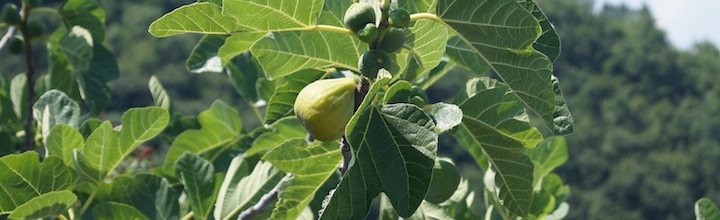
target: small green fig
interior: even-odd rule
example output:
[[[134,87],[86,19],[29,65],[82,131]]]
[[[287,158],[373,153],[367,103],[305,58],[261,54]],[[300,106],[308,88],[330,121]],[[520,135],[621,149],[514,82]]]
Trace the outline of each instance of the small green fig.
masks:
[[[375,49],[371,49],[362,54],[359,60],[358,65],[361,74],[371,79],[375,79],[380,69],[385,69],[390,72],[392,68],[392,60],[389,54],[382,50]]]
[[[8,47],[9,51],[13,54],[19,54],[23,52],[25,48],[24,42],[22,38],[18,35],[16,35],[9,39],[8,43]]]
[[[43,36],[46,32],[47,27],[42,21],[35,19],[30,19],[28,22],[28,33],[31,38],[34,38]]]
[[[403,46],[405,42],[405,32],[401,29],[396,28],[392,28],[387,31],[382,40],[380,44],[379,49],[386,51],[388,53],[393,53],[399,51]]]
[[[357,34],[358,38],[364,42],[368,43],[372,43],[373,42],[377,39],[378,35],[378,28],[372,23],[368,23],[366,26],[357,31]]]
[[[294,112],[305,128],[315,139],[322,141],[333,141],[338,139],[343,136],[345,127],[349,121],[353,114],[354,104],[354,92],[356,89],[355,81],[351,78],[338,78],[332,79],[319,80],[309,84],[300,91],[294,103]]]
[[[371,23],[375,23],[376,19],[376,14],[371,4],[365,3],[353,3],[346,11],[343,20],[345,26],[355,32],[366,26],[366,24]]]
[[[388,21],[391,26],[398,28],[402,28],[407,27],[410,21],[410,17],[408,11],[402,8],[397,8],[389,13],[389,19]]]
[[[3,7],[2,11],[0,14],[2,14],[2,19],[0,22],[3,22],[12,25],[16,25],[20,23],[21,22],[21,18],[18,10],[15,4],[11,3],[5,3]]]
[[[435,164],[433,168],[432,178],[427,195],[426,194],[425,200],[434,204],[438,204],[450,198],[454,193],[456,191],[461,179],[459,171],[449,158],[438,158],[435,160]]]

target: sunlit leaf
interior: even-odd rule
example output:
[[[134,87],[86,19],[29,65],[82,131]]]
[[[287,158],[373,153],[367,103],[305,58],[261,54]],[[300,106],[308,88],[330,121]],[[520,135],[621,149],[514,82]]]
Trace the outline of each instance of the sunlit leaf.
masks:
[[[148,85],[149,88],[153,98],[155,105],[167,110],[170,111],[172,106],[172,103],[168,93],[167,92],[157,77],[153,75],[150,79]]]
[[[710,199],[706,198],[700,198],[695,204],[695,211],[696,219],[699,220],[707,220],[720,219],[720,211],[715,203],[713,203]]]
[[[50,90],[38,98],[36,102],[33,106],[33,110],[34,116],[39,123],[41,131],[44,137],[47,137],[51,128],[58,124],[66,124],[74,128],[79,127],[79,122],[80,108],[77,103],[60,91],[56,90]]]
[[[324,0],[307,0],[303,1],[291,0],[223,0],[222,15],[233,18],[237,21],[241,21],[243,25],[247,26],[249,30],[260,31],[272,31],[283,30],[314,25],[319,15],[323,5]]]
[[[60,191],[55,191],[46,193],[34,198],[19,206],[7,217],[10,219],[34,219],[51,217],[65,212],[74,205],[77,200],[77,196],[70,191],[66,190],[62,190]]]
[[[250,165],[243,161],[243,157],[236,157],[232,162],[221,187],[218,195],[214,213],[215,219],[236,219],[241,212],[256,204],[263,195],[271,190],[282,178],[284,174],[269,163],[260,161],[250,173]]]
[[[74,149],[81,151],[84,147],[85,141],[83,136],[75,129],[66,124],[59,124],[51,129],[46,137],[46,148],[49,156],[56,156],[62,159],[68,167],[72,167],[74,159]]]
[[[35,151],[29,151],[23,154],[9,155],[0,158],[0,199],[0,213],[8,213],[34,198],[52,191],[64,190],[72,188],[72,175],[61,159],[55,156],[47,157],[41,164],[39,156]]]
[[[337,142],[314,142],[308,145],[304,138],[297,138],[288,140],[264,155],[262,159],[271,163],[284,172],[293,174],[293,177],[284,181],[281,185],[278,197],[278,201],[272,215],[272,219],[296,219],[310,202],[318,189],[335,173],[339,164],[342,159]]]

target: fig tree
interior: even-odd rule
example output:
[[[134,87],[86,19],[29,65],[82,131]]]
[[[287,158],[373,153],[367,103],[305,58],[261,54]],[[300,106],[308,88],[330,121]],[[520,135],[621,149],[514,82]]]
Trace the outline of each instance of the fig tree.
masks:
[[[389,19],[388,21],[391,26],[398,28],[402,28],[407,27],[410,21],[410,17],[408,11],[402,8],[397,8],[389,13]]]
[[[294,112],[305,128],[315,139],[322,141],[333,141],[339,139],[344,133],[345,126],[353,115],[354,99],[354,92],[356,88],[355,81],[351,78],[338,78],[332,79],[319,80],[309,84],[302,89],[299,93],[294,104]]]
[[[371,23],[375,23],[376,17],[375,12],[371,4],[365,3],[354,3],[346,10],[343,21],[346,27],[350,29],[354,32],[356,32],[362,28],[366,26],[366,24]]]
[[[432,203],[437,204],[442,202],[448,199],[453,195],[457,188],[460,182],[460,175],[459,171],[449,158],[438,158],[435,162],[433,169],[432,178],[427,195],[426,194],[425,200]]]
[[[20,36],[16,35],[9,39],[8,43],[8,47],[9,51],[13,54],[19,54],[23,52],[25,47],[23,39]]]
[[[2,22],[13,25],[17,25],[21,22],[21,18],[18,10],[15,4],[9,3],[5,3],[7,4],[4,4],[2,12],[0,14],[2,14]]]
[[[382,50],[375,49],[371,49],[362,54],[359,59],[358,66],[361,74],[371,79],[375,79],[379,70],[382,69],[386,69],[387,71],[391,71],[392,65],[392,60],[389,54]]]
[[[396,52],[402,48],[405,42],[405,34],[403,30],[401,29],[395,28],[391,28],[391,29],[387,31],[382,40],[380,44],[379,49],[386,51],[388,53],[392,53]]]
[[[372,23],[367,23],[366,26],[357,31],[357,35],[359,39],[363,41],[363,42],[370,43],[374,42],[377,38],[378,34],[378,28]]]

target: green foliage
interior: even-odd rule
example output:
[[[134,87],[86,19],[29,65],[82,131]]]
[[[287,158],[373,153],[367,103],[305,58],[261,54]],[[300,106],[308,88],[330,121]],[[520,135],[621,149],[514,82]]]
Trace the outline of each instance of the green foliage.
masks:
[[[30,139],[24,149],[45,148],[46,156],[31,151],[17,155],[13,146],[0,160],[0,188],[11,201],[0,201],[0,214],[15,218],[176,219],[180,218],[213,219],[366,219],[373,208],[373,201],[380,196],[380,218],[437,219],[475,219],[485,216],[507,218],[563,218],[567,213],[569,187],[552,171],[567,160],[567,148],[561,136],[573,132],[574,121],[551,66],[561,47],[555,30],[534,2],[509,0],[495,1],[366,1],[354,4],[350,1],[247,0],[201,1],[178,7],[169,3],[102,2],[104,9],[92,0],[69,0],[57,8],[43,8],[62,19],[59,25],[40,23],[47,31],[32,30],[21,34],[45,43],[47,62],[36,73],[16,74],[10,84],[0,80],[0,140]],[[428,98],[426,90],[457,67],[465,67],[473,77],[455,99],[442,102]],[[342,114],[315,112],[318,124],[308,127],[308,116],[302,107],[340,109]],[[529,123],[533,111],[554,133],[545,138]],[[138,24],[150,26],[146,31],[158,38],[190,33],[203,35],[192,38],[181,36],[160,40],[134,39],[147,33],[137,30]],[[460,175],[470,159],[470,167],[484,171],[483,184]],[[439,148],[469,152],[469,156],[448,159],[438,159]],[[316,134],[318,142],[307,136],[316,128],[333,130],[330,139]],[[349,83],[315,88],[314,83],[327,82],[329,77]],[[305,88],[326,97],[304,97]],[[444,143],[447,138],[455,138],[461,147]],[[144,14],[160,17],[150,24]],[[499,79],[483,76],[492,69]],[[33,130],[19,131],[26,122]]]
[[[716,205],[709,199],[707,198],[700,198],[695,204],[695,213],[696,219],[701,220],[712,219],[716,219],[720,218],[720,211]]]

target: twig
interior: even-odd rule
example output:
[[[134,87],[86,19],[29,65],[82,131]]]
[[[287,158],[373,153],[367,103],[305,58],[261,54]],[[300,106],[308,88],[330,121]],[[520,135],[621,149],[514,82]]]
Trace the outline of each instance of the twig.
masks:
[[[22,151],[26,151],[31,150],[33,146],[34,136],[32,124],[33,124],[33,107],[35,95],[35,84],[34,73],[35,71],[33,63],[33,55],[32,51],[31,38],[28,31],[28,24],[30,12],[30,7],[26,5],[26,6],[22,8],[23,18],[20,25],[22,34],[24,39],[27,69],[27,79],[26,83],[28,91],[28,94],[26,106],[27,106],[26,113],[26,121],[24,126],[25,134],[25,145]]]
[[[275,202],[278,198],[280,184],[284,180],[294,177],[289,172],[274,188],[260,198],[260,200],[256,204],[240,213],[237,219],[240,220],[245,220],[250,219],[264,211],[267,206],[271,203]]]

